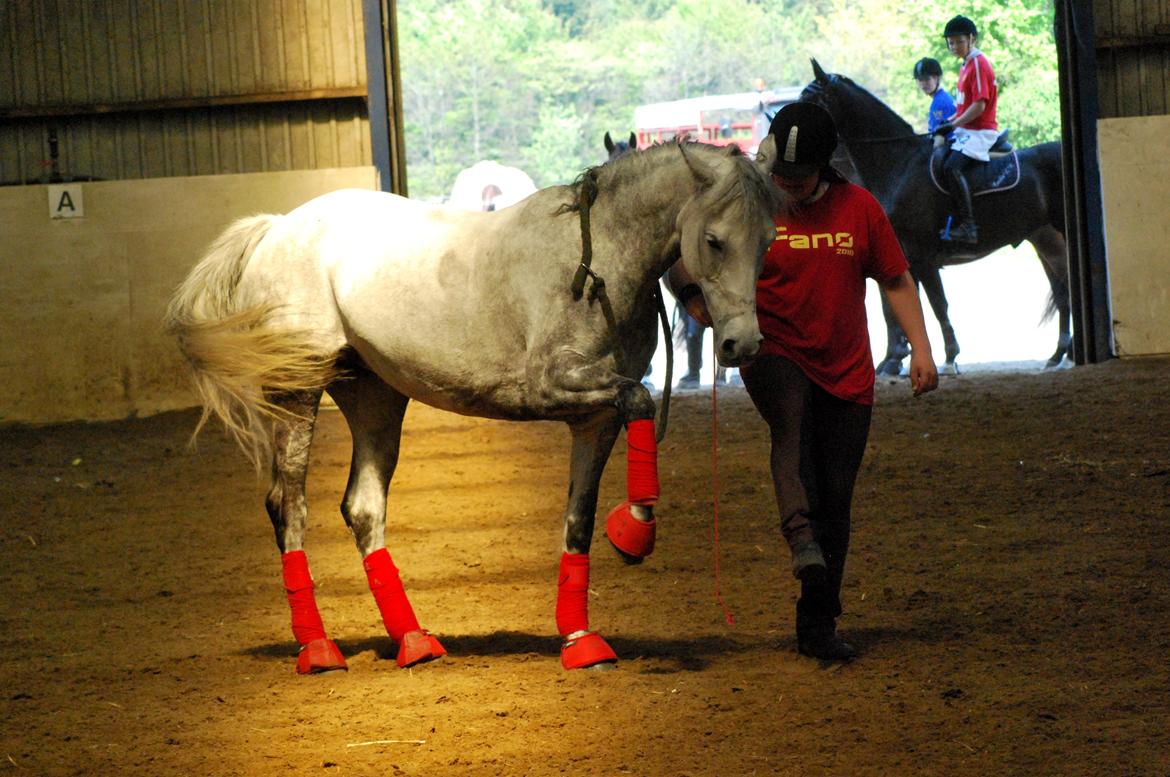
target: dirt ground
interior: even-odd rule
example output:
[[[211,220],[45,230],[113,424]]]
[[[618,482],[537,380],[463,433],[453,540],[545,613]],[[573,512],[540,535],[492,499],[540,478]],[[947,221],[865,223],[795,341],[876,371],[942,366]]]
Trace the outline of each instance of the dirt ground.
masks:
[[[192,411],[117,423],[0,429],[0,773],[19,775],[903,775],[1170,775],[1170,446],[1170,359],[1120,361],[1052,373],[974,373],[949,379],[936,394],[913,401],[904,382],[881,382],[870,445],[858,487],[842,630],[863,652],[852,664],[827,666],[796,655],[793,633],[795,583],[785,571],[766,466],[766,432],[742,390],[721,390],[718,405],[721,586],[736,625],[728,628],[715,600],[710,394],[676,395],[661,464],[658,549],[641,567],[625,567],[596,530],[590,620],[622,657],[617,670],[567,673],[560,668],[553,613],[569,437],[563,425],[490,423],[412,406],[391,501],[390,546],[423,624],[438,634],[451,654],[436,663],[399,671],[338,507],[348,468],[348,431],[337,411],[322,412],[311,475],[309,554],[325,624],[349,661],[349,672],[298,677],[279,563],[262,502],[264,486],[219,432],[204,433],[194,454],[186,448]],[[624,445],[620,440],[601,489],[603,512],[624,496]]]

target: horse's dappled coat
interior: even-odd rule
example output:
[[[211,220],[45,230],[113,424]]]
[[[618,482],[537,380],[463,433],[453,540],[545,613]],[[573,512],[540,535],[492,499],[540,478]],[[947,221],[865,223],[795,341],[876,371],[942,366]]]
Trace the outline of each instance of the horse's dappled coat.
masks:
[[[328,390],[349,423],[355,446],[342,511],[367,568],[367,577],[403,665],[442,655],[442,645],[418,626],[400,585],[386,584],[385,543],[386,497],[397,459],[402,422],[410,398],[458,413],[517,420],[559,418],[572,430],[570,486],[564,517],[564,555],[576,557],[574,592],[586,581],[600,476],[621,427],[643,429],[654,417],[654,402],[640,382],[656,342],[654,297],[659,276],[679,258],[703,290],[712,313],[721,362],[733,367],[751,358],[760,344],[753,294],[763,252],[770,240],[773,194],[764,175],[748,159],[706,146],[662,146],[626,156],[595,170],[598,195],[591,209],[593,270],[605,279],[605,295],[574,299],[569,287],[580,260],[582,237],[574,212],[580,187],[562,186],[539,191],[517,205],[491,213],[455,212],[372,191],[341,191],[320,197],[283,216],[257,216],[230,227],[175,294],[167,321],[193,369],[206,411],[220,416],[257,462],[270,462],[273,476],[266,503],[282,555],[302,551],[306,519],[304,492],[313,424],[322,392]],[[562,660],[567,668],[613,659],[612,653],[574,606]],[[303,660],[305,672],[344,666],[311,628],[307,652],[325,656],[323,665]],[[627,519],[652,525],[652,501],[632,492]]]

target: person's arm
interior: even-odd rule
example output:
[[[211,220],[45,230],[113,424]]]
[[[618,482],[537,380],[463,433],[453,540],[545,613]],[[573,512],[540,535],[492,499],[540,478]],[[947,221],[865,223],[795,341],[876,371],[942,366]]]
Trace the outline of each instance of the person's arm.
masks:
[[[908,271],[890,281],[881,284],[895,318],[906,334],[911,346],[911,361],[909,375],[913,391],[915,396],[934,390],[938,385],[938,372],[932,354],[916,285]]]
[[[955,116],[939,125],[932,133],[936,136],[947,136],[955,129],[963,126],[975,120],[985,111],[987,104],[986,100],[981,99],[975,101],[968,106],[961,115]]]

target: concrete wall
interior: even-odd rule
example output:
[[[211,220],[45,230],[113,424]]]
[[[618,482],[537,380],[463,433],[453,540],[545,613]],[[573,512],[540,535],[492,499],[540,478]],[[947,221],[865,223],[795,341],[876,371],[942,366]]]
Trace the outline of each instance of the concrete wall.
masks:
[[[1126,356],[1170,353],[1170,152],[1170,115],[1100,120],[1098,124],[1099,150],[1115,342],[1118,356]]]
[[[47,186],[0,187],[0,423],[114,419],[194,405],[175,343],[162,333],[160,323],[169,295],[201,255],[207,244],[235,218],[258,212],[285,212],[322,193],[345,187],[376,188],[374,167],[351,168],[72,184],[67,201],[59,188]]]

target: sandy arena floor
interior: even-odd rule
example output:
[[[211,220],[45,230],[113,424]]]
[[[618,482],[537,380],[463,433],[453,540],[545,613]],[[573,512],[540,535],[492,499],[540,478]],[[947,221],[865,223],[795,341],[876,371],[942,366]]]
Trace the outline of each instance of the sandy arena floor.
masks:
[[[322,413],[311,475],[309,553],[325,623],[349,660],[349,672],[298,677],[277,555],[262,502],[265,486],[217,431],[203,434],[195,454],[185,447],[196,417],[191,411],[117,423],[0,429],[0,687],[0,773],[16,775],[719,775],[1170,775],[1170,402],[1170,359],[1124,361],[1048,374],[982,372],[948,379],[936,394],[913,401],[904,382],[880,384],[870,449],[859,481],[842,629],[864,652],[853,664],[826,667],[795,654],[792,613],[796,587],[784,568],[766,465],[766,433],[743,391],[722,390],[718,404],[722,588],[737,625],[726,627],[714,595],[710,394],[677,396],[662,453],[658,549],[641,567],[624,567],[596,530],[590,619],[623,659],[613,672],[563,672],[553,617],[561,513],[567,485],[567,433],[562,425],[490,423],[412,406],[391,501],[390,546],[423,624],[438,633],[451,655],[413,670],[399,670],[338,508],[348,469],[348,431],[337,411]],[[619,441],[601,490],[603,512],[624,496],[624,442]]]

